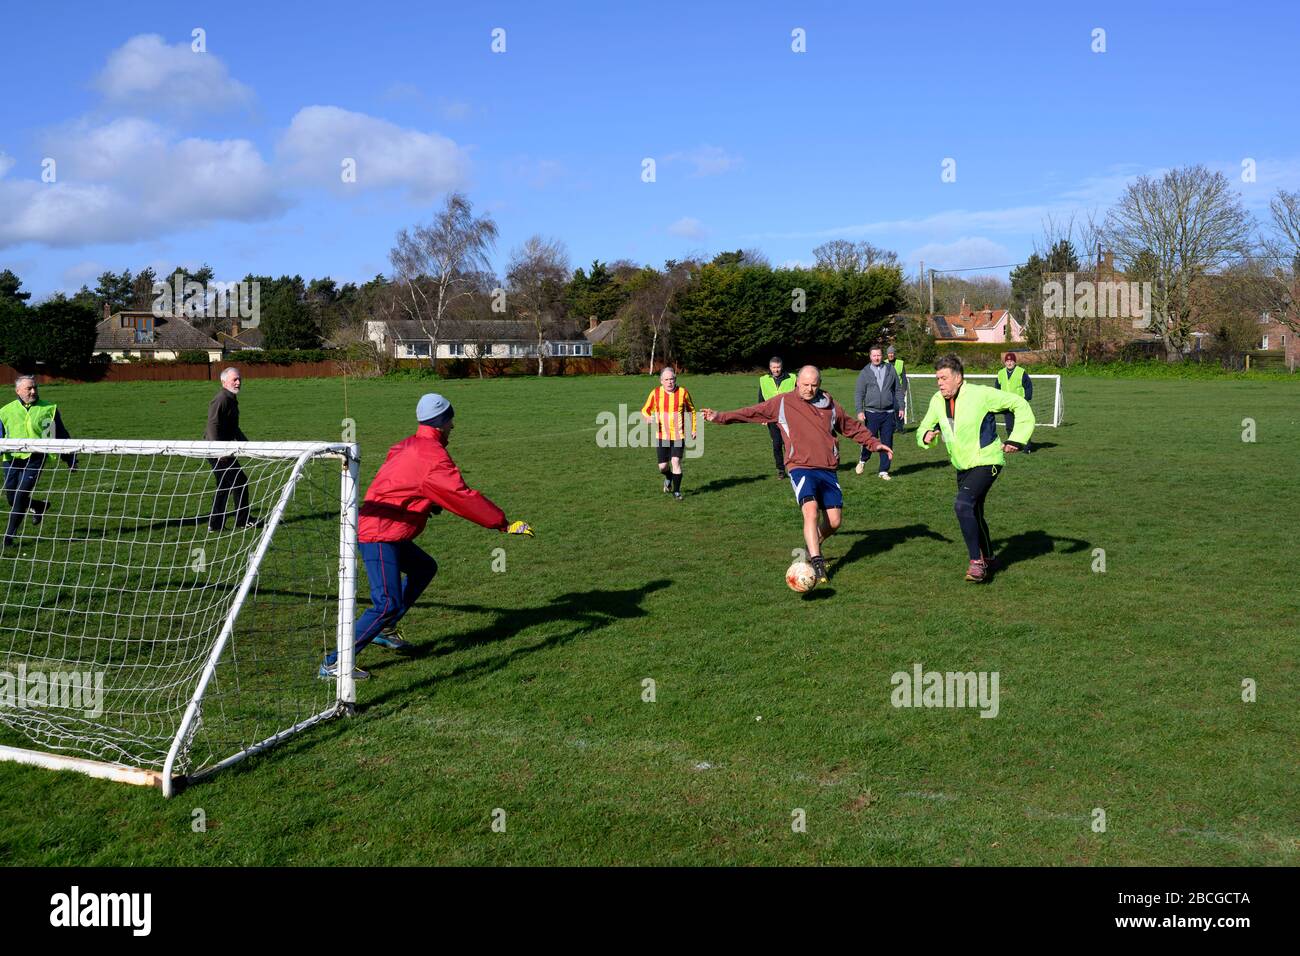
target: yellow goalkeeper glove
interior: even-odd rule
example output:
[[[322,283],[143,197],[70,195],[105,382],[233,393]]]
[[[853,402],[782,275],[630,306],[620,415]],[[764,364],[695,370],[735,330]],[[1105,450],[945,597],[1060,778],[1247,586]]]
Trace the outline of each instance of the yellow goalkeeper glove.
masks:
[[[531,526],[521,520],[517,520],[509,524],[507,531],[508,534],[535,536]]]

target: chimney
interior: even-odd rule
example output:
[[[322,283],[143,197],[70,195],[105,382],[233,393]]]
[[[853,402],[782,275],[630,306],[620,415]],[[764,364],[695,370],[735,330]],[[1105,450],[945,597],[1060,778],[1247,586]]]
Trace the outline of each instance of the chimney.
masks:
[[[1106,251],[1103,255],[1104,272],[1111,273],[1114,271],[1113,264],[1113,251]]]
[[[233,318],[231,324],[231,331],[230,333],[232,337],[238,337],[240,330],[239,318]]]
[[[110,305],[108,301],[105,301],[103,309],[103,318],[107,319],[111,318],[111,310]]]
[[[589,319],[589,324],[588,331],[594,330],[598,324],[598,318],[592,315]]]

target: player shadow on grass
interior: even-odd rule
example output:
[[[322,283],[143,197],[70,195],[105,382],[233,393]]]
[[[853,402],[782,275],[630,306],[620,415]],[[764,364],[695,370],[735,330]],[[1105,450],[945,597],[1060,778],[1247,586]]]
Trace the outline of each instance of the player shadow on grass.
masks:
[[[759,476],[742,476],[719,479],[715,479],[694,490],[692,494],[697,495],[724,490],[735,486],[771,480],[765,475]]]
[[[993,543],[995,552],[1005,568],[1020,562],[1029,561],[1056,552],[1059,542],[1067,545],[1060,549],[1062,553],[1071,554],[1092,550],[1091,542],[1072,537],[1051,535],[1041,529],[1017,534],[1004,539],[995,539]]]
[[[836,537],[858,536],[859,540],[855,541],[846,554],[833,563],[837,572],[844,567],[863,558],[883,553],[911,539],[924,538],[952,544],[952,540],[930,529],[928,525],[919,522],[908,525],[891,528],[862,531],[841,531]]]
[[[513,638],[537,626],[558,621],[572,626],[565,631],[488,658],[459,666],[450,671],[418,683],[431,684],[479,677],[504,668],[517,659],[534,652],[560,646],[575,638],[601,629],[621,620],[643,617],[650,613],[641,605],[647,596],[673,584],[667,579],[657,579],[640,587],[620,590],[596,590],[567,592],[538,607],[497,608],[474,604],[429,603],[428,607],[475,613],[489,613],[496,616],[490,623],[461,633],[441,636],[426,644],[417,644],[407,654],[365,664],[367,668],[377,673],[411,658],[438,657]],[[368,705],[379,704],[395,694],[404,695],[410,691],[411,684],[367,700]]]

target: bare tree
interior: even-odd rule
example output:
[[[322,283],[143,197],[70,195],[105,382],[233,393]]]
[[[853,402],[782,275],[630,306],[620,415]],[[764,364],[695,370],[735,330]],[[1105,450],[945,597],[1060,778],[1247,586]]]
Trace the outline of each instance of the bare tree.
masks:
[[[1300,302],[1295,301],[1300,294],[1300,192],[1290,192],[1279,189],[1277,195],[1270,201],[1271,233],[1263,237],[1261,245],[1267,258],[1267,271],[1275,280],[1269,286],[1272,295],[1264,310],[1295,332],[1300,333]]]
[[[621,311],[624,326],[630,330],[638,324],[650,330],[649,367],[652,373],[656,367],[656,354],[662,343],[667,356],[667,340],[670,326],[677,316],[672,310],[676,293],[690,281],[691,273],[689,265],[669,261],[663,273],[648,266],[630,280],[631,295]]]
[[[855,243],[840,238],[826,242],[812,250],[817,267],[838,271],[863,272],[877,266],[899,266],[897,254],[866,241]]]
[[[543,349],[546,331],[553,325],[563,308],[563,288],[571,272],[567,252],[562,241],[534,235],[512,253],[507,268],[507,278],[510,302],[516,313],[533,323],[537,337],[538,376],[543,375]]]
[[[1152,297],[1152,330],[1162,338],[1168,359],[1173,359],[1183,351],[1192,333],[1191,287],[1196,278],[1221,267],[1250,251],[1252,220],[1223,174],[1200,165],[1170,170],[1158,179],[1142,176],[1128,186],[1119,201],[1107,214],[1103,237],[1124,264],[1131,264],[1146,250],[1154,257],[1156,276]]]
[[[498,233],[496,223],[488,216],[474,217],[470,200],[459,191],[448,195],[445,205],[430,225],[416,227],[412,235],[402,228],[389,255],[401,291],[400,302],[406,316],[419,322],[422,330],[429,337],[431,363],[436,372],[439,329],[452,303],[473,293],[475,274],[489,269],[488,254],[494,246]]]

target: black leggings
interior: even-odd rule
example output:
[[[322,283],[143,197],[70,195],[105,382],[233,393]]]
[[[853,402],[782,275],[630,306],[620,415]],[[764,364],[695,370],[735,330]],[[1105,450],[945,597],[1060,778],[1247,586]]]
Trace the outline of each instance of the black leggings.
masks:
[[[226,520],[228,498],[233,495],[235,508],[235,525],[241,527],[249,523],[250,515],[246,476],[234,457],[211,460],[212,469],[216,477],[217,486],[209,519],[209,528],[214,531],[223,530]]]
[[[780,426],[775,424],[768,424],[768,428],[771,438],[774,462],[778,472],[785,472],[783,441],[783,435]]]
[[[994,557],[989,529],[984,514],[985,500],[999,472],[998,466],[980,466],[956,472],[958,489],[954,507],[971,560]]]

